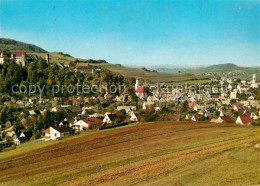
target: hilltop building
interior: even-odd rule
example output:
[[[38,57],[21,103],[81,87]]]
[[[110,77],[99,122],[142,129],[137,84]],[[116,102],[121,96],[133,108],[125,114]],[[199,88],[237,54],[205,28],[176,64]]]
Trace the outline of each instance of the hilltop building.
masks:
[[[18,64],[22,64],[22,66],[25,66],[26,64],[26,53],[22,51],[13,51],[15,52],[11,52],[11,58],[14,62]]]

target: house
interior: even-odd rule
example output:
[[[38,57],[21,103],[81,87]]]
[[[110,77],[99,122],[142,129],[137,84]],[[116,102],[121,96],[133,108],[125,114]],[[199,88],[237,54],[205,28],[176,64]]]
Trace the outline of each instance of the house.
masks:
[[[88,118],[87,123],[89,126],[89,128],[93,129],[97,129],[102,127],[103,125],[103,121],[104,117],[91,117],[93,118]]]
[[[83,131],[85,129],[89,128],[89,124],[87,123],[87,119],[82,119],[84,120],[80,120],[74,123],[73,126],[75,127],[76,131]]]
[[[236,99],[237,97],[237,93],[238,92],[234,91],[230,93],[230,99]]]
[[[9,121],[8,120],[5,124],[5,127],[8,128],[12,126],[12,123]]]
[[[243,79],[241,79],[241,83],[244,84],[245,84],[250,80],[245,78]]]
[[[77,131],[82,131],[82,130],[91,128],[92,129],[101,128],[103,123],[103,119],[105,118],[102,117],[92,117],[90,118],[85,119],[81,120],[80,120],[74,123],[73,125]]]
[[[75,132],[74,131],[73,129],[69,127],[64,127],[57,126],[53,127],[50,127],[47,129],[43,131],[44,135],[44,137],[43,137],[46,141],[51,140],[56,140],[58,138],[66,137],[71,135]]]
[[[243,114],[246,115],[250,115],[250,117],[254,120],[258,119],[258,116],[252,111],[250,111],[244,110]]]
[[[20,145],[21,141],[20,140],[17,136],[18,135],[14,135],[13,138],[13,140],[16,145]]]
[[[251,124],[252,120],[250,116],[251,115],[242,115],[238,116],[238,117],[236,121],[237,124],[241,124],[242,125],[247,124]]]
[[[242,109],[242,105],[239,105],[237,104],[233,106],[233,109],[234,111],[238,111]]]
[[[223,120],[221,119],[211,119],[210,122],[213,123],[223,123]]]
[[[186,114],[185,119],[187,120],[191,119],[192,116],[190,114]]]
[[[117,109],[118,111],[123,110],[128,111],[129,109],[134,110],[136,110],[136,106],[118,106]]]
[[[199,118],[202,116],[198,115],[193,115],[191,118],[192,121],[199,121]]]
[[[71,67],[71,62],[69,61],[64,61],[63,64],[64,67],[69,67],[67,68]]]
[[[75,72],[91,73],[93,73],[93,71],[90,65],[88,64],[90,63],[84,63],[80,62],[82,63],[77,63],[76,65]]]
[[[11,52],[11,58],[14,62],[18,64],[22,64],[22,66],[25,66],[26,64],[26,53],[22,51],[13,51],[15,52]]]
[[[135,92],[137,97],[141,99],[145,99],[147,97],[147,93],[144,87],[145,86],[139,86]]]
[[[130,121],[133,122],[138,122],[138,119],[135,113],[132,113],[130,116]]]
[[[223,121],[223,123],[232,123],[233,121],[230,116],[219,116],[219,118],[218,119]]]
[[[106,124],[110,124],[115,121],[117,117],[116,114],[106,114],[106,115],[103,120],[103,123]]]
[[[29,141],[31,138],[33,134],[32,132],[21,132],[21,135],[20,133],[19,138],[20,142]]]

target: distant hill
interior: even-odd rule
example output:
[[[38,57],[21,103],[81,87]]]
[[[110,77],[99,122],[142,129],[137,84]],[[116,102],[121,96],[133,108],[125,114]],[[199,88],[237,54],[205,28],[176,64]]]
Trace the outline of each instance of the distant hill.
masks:
[[[213,73],[230,72],[237,72],[254,73],[259,73],[260,71],[260,67],[244,67],[240,66],[230,63],[225,63],[227,64],[223,64],[213,65],[208,67],[195,69],[189,70],[187,72],[198,74],[209,73]]]
[[[17,50],[22,50],[26,52],[30,52],[35,53],[33,52],[42,53],[46,53],[47,51],[37,46],[32,44],[28,44],[23,42],[21,42],[14,40],[10,39],[0,38],[0,51],[3,50],[8,50],[12,51]]]

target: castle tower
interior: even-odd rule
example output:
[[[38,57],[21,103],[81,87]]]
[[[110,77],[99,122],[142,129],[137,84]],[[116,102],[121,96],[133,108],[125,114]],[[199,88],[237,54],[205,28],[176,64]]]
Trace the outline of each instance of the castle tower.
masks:
[[[139,86],[139,80],[140,79],[136,78],[135,89],[136,91]]]
[[[49,53],[46,53],[46,62],[49,63]]]

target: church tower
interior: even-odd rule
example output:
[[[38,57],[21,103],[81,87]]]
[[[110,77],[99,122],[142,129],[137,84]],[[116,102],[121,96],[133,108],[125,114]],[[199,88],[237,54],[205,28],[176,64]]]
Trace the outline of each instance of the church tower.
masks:
[[[253,84],[257,83],[256,82],[256,74],[253,74],[252,83]]]
[[[253,88],[258,88],[258,83],[256,81],[256,74],[253,74],[253,76],[251,86]]]

